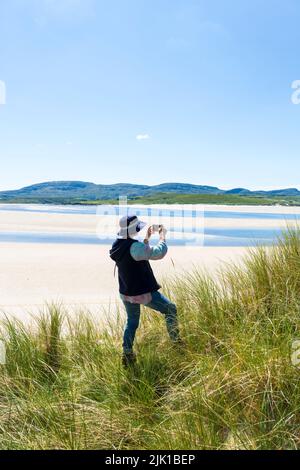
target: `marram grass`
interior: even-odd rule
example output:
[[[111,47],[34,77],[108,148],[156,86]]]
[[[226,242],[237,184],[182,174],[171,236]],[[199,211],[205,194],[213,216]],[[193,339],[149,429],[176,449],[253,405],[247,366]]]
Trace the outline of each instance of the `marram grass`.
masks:
[[[187,347],[183,350],[175,349],[168,340],[163,320],[158,314],[145,310],[137,339],[138,366],[131,370],[123,370],[120,361],[122,323],[120,319],[112,320],[104,330],[87,312],[70,318],[61,306],[48,306],[46,311],[30,325],[6,318],[1,325],[1,337],[6,343],[7,360],[0,370],[0,449],[296,449],[300,447],[300,371],[291,361],[292,343],[300,337],[300,232],[296,229],[285,233],[274,248],[257,248],[250,250],[242,265],[226,266],[215,279],[199,271],[174,281],[168,286],[178,306],[182,334]]]

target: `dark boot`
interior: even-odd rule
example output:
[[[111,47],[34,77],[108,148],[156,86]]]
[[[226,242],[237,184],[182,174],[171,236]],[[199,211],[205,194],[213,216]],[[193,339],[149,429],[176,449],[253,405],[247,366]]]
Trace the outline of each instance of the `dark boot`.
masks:
[[[130,367],[136,364],[136,356],[134,352],[124,352],[122,358],[122,365],[126,368]]]

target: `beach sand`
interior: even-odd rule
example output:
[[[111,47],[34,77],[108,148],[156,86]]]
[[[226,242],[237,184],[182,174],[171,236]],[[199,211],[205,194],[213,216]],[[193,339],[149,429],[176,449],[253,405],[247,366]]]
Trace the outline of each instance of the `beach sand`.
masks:
[[[72,310],[83,307],[95,312],[100,312],[104,309],[113,309],[118,301],[117,278],[114,278],[114,265],[108,254],[110,245],[31,243],[14,243],[0,242],[0,310],[24,318],[30,313],[41,309],[46,302],[62,302]],[[95,234],[99,225],[99,218],[94,215],[32,213],[34,212],[0,211],[0,232],[86,233]],[[233,247],[171,246],[165,259],[151,263],[159,280],[189,271],[195,267],[215,273],[222,264],[240,260],[246,249]],[[244,226],[243,228],[277,227],[286,225],[286,220],[263,220],[258,218],[238,220],[233,218],[229,219],[205,218],[205,227],[222,227],[231,228]],[[295,214],[300,212],[300,208],[270,207],[251,207],[207,206],[204,210],[243,211]]]
[[[100,312],[104,309],[115,309],[116,302],[119,298],[118,294],[117,277],[114,277],[114,263],[110,260],[108,253],[110,246],[106,245],[86,245],[48,244],[0,243],[0,257],[1,261],[0,278],[0,310],[23,318],[30,312],[35,312],[42,308],[45,302],[63,302],[66,307],[73,311],[82,308],[87,308],[92,312]],[[162,280],[170,276],[181,274],[186,270],[191,270],[196,266],[213,272],[224,262],[238,259],[244,252],[245,248],[199,247],[170,247],[167,255],[164,260],[152,262],[153,269],[158,278]]]

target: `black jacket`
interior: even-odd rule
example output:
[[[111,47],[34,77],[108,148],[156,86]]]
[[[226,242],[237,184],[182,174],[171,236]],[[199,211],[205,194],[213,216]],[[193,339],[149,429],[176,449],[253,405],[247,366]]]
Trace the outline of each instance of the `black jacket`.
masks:
[[[114,242],[110,251],[110,258],[115,261],[118,268],[119,288],[119,292],[124,295],[133,296],[139,295],[159,290],[161,286],[157,283],[151,267],[149,261],[135,261],[131,255],[130,252],[131,245],[138,240],[130,239],[118,239]]]

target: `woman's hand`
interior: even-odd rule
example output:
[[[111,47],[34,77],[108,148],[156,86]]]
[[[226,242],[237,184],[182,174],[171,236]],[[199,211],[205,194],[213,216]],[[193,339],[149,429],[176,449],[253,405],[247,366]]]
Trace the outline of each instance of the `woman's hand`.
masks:
[[[154,232],[154,228],[151,224],[147,230],[146,236],[144,240],[144,243],[148,243],[149,239],[150,239]]]
[[[159,231],[159,235],[161,240],[165,240],[167,232],[167,229],[162,225],[161,224]]]

